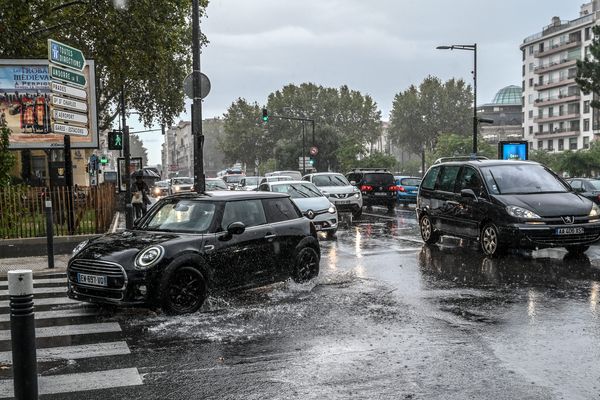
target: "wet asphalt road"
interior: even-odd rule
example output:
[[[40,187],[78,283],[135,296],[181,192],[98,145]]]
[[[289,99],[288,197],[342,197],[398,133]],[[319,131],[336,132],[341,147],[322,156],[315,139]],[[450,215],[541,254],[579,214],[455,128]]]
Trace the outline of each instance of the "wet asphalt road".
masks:
[[[480,254],[475,244],[449,239],[436,246],[423,246],[413,210],[398,209],[393,216],[376,209],[357,221],[345,220],[335,240],[322,240],[321,272],[316,280],[302,285],[287,282],[247,292],[209,298],[202,311],[191,316],[172,317],[144,309],[127,309],[94,316],[92,322],[118,322],[122,331],[101,340],[126,342],[130,353],[113,356],[40,363],[40,373],[50,375],[136,367],[143,385],[44,396],[51,399],[385,399],[600,399],[600,247],[592,247],[584,257],[570,258],[561,249],[514,254],[498,259],[487,259]],[[66,336],[61,346],[94,340]]]

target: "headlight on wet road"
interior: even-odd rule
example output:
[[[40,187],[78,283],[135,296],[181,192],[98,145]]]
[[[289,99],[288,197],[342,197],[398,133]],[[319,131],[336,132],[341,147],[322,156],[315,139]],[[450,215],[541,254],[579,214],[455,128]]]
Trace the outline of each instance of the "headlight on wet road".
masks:
[[[516,218],[527,219],[537,219],[541,218],[540,216],[533,212],[527,209],[521,207],[515,206],[507,206],[506,209],[509,215]]]
[[[162,257],[164,253],[164,250],[162,246],[153,246],[146,248],[140,252],[137,256],[135,260],[135,266],[139,269],[144,269],[148,268],[159,261]]]
[[[598,207],[598,205],[594,203],[589,214],[589,217],[592,218],[596,219],[600,217],[600,207]]]
[[[335,214],[336,210],[336,208],[332,205],[330,205],[329,209],[328,207],[328,212],[332,214]]]

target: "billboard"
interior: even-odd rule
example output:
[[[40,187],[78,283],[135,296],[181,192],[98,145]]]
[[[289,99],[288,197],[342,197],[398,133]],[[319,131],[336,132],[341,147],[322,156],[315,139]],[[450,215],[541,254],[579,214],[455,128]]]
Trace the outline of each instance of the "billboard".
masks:
[[[504,160],[528,160],[528,141],[500,141],[498,144],[498,158]]]
[[[64,134],[53,132],[53,126],[70,127],[64,124],[52,124],[57,115],[51,115],[50,105],[54,102],[69,98],[59,98],[51,93],[51,81],[47,60],[13,59],[8,60],[4,59],[0,61],[0,113],[4,116],[11,131],[10,144],[10,149],[43,149],[59,147],[63,147]],[[63,84],[66,96],[79,96],[77,100],[69,100],[69,105],[86,109],[88,117],[86,122],[89,129],[72,126],[83,134],[71,135],[71,148],[98,148],[98,135],[96,109],[95,70],[94,60],[88,60],[83,72],[88,84],[80,89],[75,89]]]

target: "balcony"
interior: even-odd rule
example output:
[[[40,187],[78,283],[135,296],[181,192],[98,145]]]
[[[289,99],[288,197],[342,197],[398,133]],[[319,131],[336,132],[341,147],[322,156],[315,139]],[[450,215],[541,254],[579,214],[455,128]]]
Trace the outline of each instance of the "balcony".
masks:
[[[539,74],[541,74],[552,71],[568,67],[575,65],[577,61],[577,59],[570,60],[568,59],[564,59],[559,62],[553,62],[545,65],[541,65],[534,68],[534,73]]]
[[[546,48],[542,51],[534,51],[534,57],[539,58],[543,57],[563,51],[569,49],[576,47],[581,45],[581,39],[574,39],[560,44],[556,44],[552,47]]]
[[[538,132],[534,133],[535,138],[540,139],[546,139],[561,138],[577,136],[580,134],[581,130],[578,128],[570,128],[566,129],[556,129],[553,131],[548,131]]]
[[[574,119],[579,119],[580,115],[579,111],[575,112],[565,113],[562,115],[545,116],[541,117],[534,117],[534,123],[540,123],[538,124],[545,123]]]
[[[565,103],[580,100],[581,96],[578,92],[578,94],[565,95],[561,95],[553,97],[546,99],[536,99],[534,103],[534,107],[543,107],[561,103]]]
[[[575,74],[570,74],[565,78],[557,80],[548,80],[548,81],[541,84],[539,83],[534,84],[534,89],[539,91],[567,85],[575,83]]]

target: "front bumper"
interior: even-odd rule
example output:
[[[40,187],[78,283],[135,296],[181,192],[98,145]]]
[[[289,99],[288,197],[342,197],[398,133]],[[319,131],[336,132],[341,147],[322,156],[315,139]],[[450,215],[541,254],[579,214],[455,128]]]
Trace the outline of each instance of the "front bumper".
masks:
[[[344,198],[338,198],[331,196],[327,197],[333,205],[336,207],[338,211],[345,211],[349,212],[358,210],[362,208],[363,202],[361,195],[357,198],[352,195],[349,196]]]
[[[498,227],[501,242],[510,246],[533,249],[538,248],[561,247],[593,244],[600,239],[600,222],[567,225],[546,225],[524,224],[521,223]],[[559,234],[559,229],[566,229],[574,229],[567,234]]]
[[[337,230],[338,226],[338,213],[333,214],[326,212],[327,213],[318,214],[312,221],[317,231],[328,231]]]

